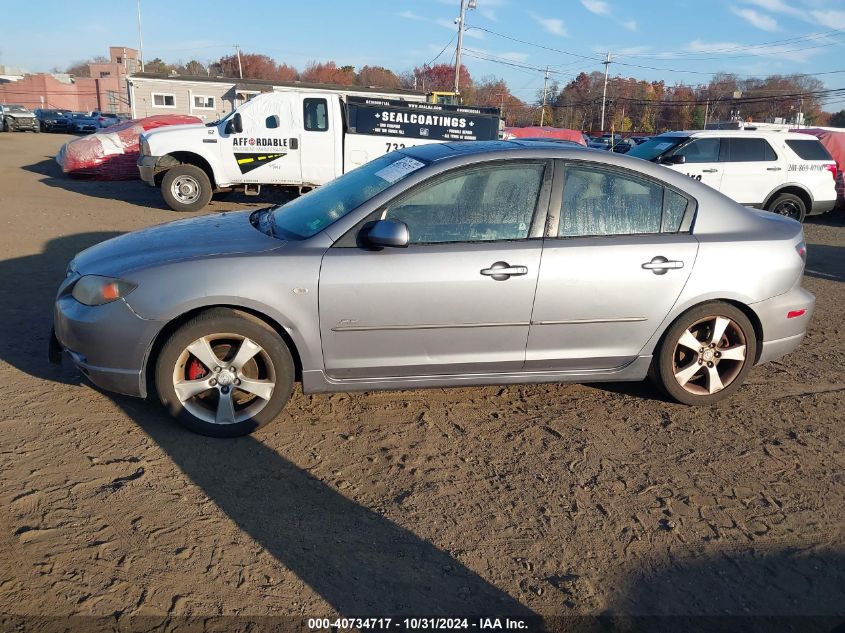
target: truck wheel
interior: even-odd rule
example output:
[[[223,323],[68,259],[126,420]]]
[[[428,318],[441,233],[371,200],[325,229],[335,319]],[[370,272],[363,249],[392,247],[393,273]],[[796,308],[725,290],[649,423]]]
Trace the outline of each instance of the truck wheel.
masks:
[[[768,211],[789,217],[800,222],[804,221],[806,214],[806,207],[804,201],[799,197],[793,194],[783,193],[774,198],[767,207]]]
[[[294,380],[294,364],[289,350],[277,333],[260,320],[229,309],[215,309],[198,315],[172,334],[162,349],[157,360],[155,378],[157,392],[162,403],[177,420],[192,431],[213,437],[234,437],[248,434],[270,422],[281,413],[291,394]]]
[[[166,172],[162,181],[161,188],[164,199],[170,208],[176,211],[197,211],[205,207],[211,199],[212,193],[212,185],[205,171],[195,165],[183,164],[171,168]]]

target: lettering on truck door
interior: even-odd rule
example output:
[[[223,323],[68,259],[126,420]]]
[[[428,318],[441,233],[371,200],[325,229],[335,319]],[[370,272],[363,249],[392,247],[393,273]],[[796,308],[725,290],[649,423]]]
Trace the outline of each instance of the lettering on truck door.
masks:
[[[298,130],[291,111],[291,101],[294,96],[278,93],[266,93],[255,97],[237,109],[243,119],[243,133],[221,134],[221,140],[226,139],[221,150],[224,154],[222,161],[234,182],[269,184],[284,184],[297,185],[301,183],[301,170],[299,150]]]

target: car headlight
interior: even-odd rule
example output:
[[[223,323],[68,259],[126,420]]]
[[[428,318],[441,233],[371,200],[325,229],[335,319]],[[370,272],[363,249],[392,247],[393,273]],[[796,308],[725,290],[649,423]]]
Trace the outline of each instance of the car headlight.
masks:
[[[102,305],[122,298],[128,295],[138,286],[134,283],[119,279],[95,275],[85,275],[78,280],[72,289],[72,296],[79,302],[85,305],[92,306]]]

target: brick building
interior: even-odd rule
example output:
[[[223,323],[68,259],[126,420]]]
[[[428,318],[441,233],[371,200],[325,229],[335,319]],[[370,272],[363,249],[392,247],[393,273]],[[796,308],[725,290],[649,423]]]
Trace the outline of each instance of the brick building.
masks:
[[[42,73],[27,75],[17,81],[0,83],[0,103],[16,103],[32,109],[39,108],[48,108],[87,111],[97,110],[116,113],[128,113],[130,109],[127,82],[127,77],[139,69],[138,52],[134,49],[123,47],[109,47],[109,61],[88,64],[90,77],[70,77],[66,75]]]

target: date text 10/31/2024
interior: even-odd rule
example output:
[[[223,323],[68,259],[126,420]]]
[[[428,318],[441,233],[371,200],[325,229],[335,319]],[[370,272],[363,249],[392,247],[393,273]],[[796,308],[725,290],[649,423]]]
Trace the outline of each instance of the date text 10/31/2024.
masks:
[[[406,630],[500,630],[529,630],[529,623],[523,619],[499,618],[495,617],[470,619],[466,618],[384,618],[308,618],[307,625],[310,630],[389,630],[393,629]]]

